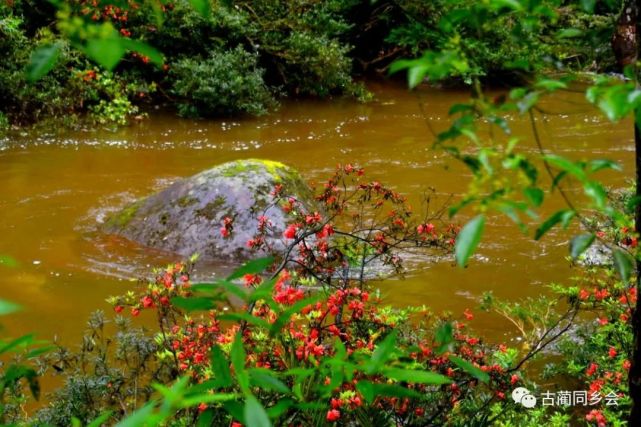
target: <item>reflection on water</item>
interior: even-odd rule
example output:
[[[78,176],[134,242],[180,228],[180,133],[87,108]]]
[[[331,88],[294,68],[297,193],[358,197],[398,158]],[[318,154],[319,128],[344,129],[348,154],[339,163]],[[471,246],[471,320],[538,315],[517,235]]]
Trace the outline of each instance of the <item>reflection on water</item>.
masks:
[[[152,115],[151,119],[116,132],[68,132],[61,136],[31,135],[0,142],[0,253],[14,256],[22,265],[16,270],[0,267],[1,297],[27,305],[27,311],[5,322],[13,335],[36,330],[40,337],[50,338],[55,334],[72,343],[80,335],[89,312],[97,308],[108,309],[104,298],[135,286],[130,280],[169,259],[166,255],[144,250],[118,238],[98,234],[95,227],[110,212],[133,200],[170,184],[173,180],[230,160],[253,157],[278,160],[298,168],[305,177],[314,182],[328,177],[337,163],[353,162],[365,167],[370,177],[390,184],[416,201],[431,186],[443,198],[465,191],[469,174],[444,153],[430,149],[434,139],[429,129],[442,130],[448,122],[447,111],[452,103],[466,100],[465,93],[431,90],[410,94],[402,86],[373,85],[378,100],[367,105],[344,100],[288,102],[272,115],[256,119],[203,121],[183,120],[164,114]],[[567,253],[567,233],[553,233],[537,243],[521,235],[514,225],[496,217],[488,227],[480,253],[466,270],[454,268],[450,260],[418,263],[404,280],[392,279],[377,283],[387,301],[397,305],[426,304],[437,310],[461,311],[475,307],[481,293],[491,290],[499,297],[514,299],[544,293],[546,283],[567,281],[570,270],[563,258]],[[585,102],[581,93],[558,95],[544,106],[549,115],[537,119],[546,147],[577,159],[607,157],[621,162],[630,177],[633,169],[631,126],[627,123],[612,126]],[[484,314],[475,319],[475,328],[490,338],[501,339],[510,332],[508,324]],[[530,123],[514,116],[507,118],[515,134],[525,138],[522,146],[534,152],[534,145],[529,141]],[[613,186],[625,185],[625,174],[602,175]],[[549,211],[559,207],[560,200],[550,200]]]

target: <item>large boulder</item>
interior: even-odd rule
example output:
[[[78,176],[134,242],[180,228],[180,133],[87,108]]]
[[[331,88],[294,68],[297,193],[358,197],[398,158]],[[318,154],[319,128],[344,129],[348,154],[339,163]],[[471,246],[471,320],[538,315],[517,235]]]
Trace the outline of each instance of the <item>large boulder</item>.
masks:
[[[275,250],[283,249],[282,234],[286,226],[287,216],[279,204],[275,202],[274,190],[277,185],[282,185],[280,197],[294,197],[309,211],[317,210],[312,192],[295,170],[279,162],[252,159],[229,162],[176,182],[164,190],[133,203],[107,219],[103,228],[106,232],[120,235],[146,246],[181,255],[186,257],[198,253],[202,259],[213,260],[222,258],[246,259],[257,255],[248,248],[247,242],[257,233],[258,219],[263,214],[271,221],[274,230],[266,239]],[[225,217],[233,218],[233,233],[225,239],[220,232]]]

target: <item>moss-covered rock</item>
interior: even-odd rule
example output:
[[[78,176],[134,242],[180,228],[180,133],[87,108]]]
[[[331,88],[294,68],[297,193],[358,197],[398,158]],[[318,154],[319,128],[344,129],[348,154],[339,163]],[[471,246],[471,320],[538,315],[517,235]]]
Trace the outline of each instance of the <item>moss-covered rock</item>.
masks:
[[[144,245],[185,256],[197,253],[204,259],[233,258],[247,259],[257,254],[248,250],[247,241],[256,234],[259,216],[265,215],[272,223],[274,230],[268,238],[268,244],[277,250],[283,246],[281,238],[287,222],[286,214],[276,202],[272,193],[276,185],[282,185],[281,196],[297,198],[309,211],[317,210],[312,193],[297,171],[279,162],[251,159],[226,163],[177,182],[166,189],[133,203],[107,219],[103,228],[105,232],[117,234]],[[227,238],[222,237],[220,230],[225,217],[233,218],[233,233]]]

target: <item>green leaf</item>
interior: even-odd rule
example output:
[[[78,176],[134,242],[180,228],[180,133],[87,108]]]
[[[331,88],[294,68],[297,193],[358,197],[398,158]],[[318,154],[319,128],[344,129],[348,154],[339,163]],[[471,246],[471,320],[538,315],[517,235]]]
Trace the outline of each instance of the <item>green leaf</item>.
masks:
[[[249,296],[249,301],[257,301],[261,299],[271,299],[273,292],[274,285],[276,284],[277,279],[269,279],[271,280],[266,280],[261,283]]]
[[[88,40],[86,45],[83,50],[87,56],[107,70],[113,70],[118,64],[124,56],[126,52],[126,48],[122,42],[122,38],[118,37],[110,37],[108,38],[96,38]]]
[[[410,88],[414,88],[420,84],[424,80],[426,76],[429,71],[429,66],[417,64],[413,66],[408,69],[408,84]]]
[[[277,392],[289,394],[290,390],[288,386],[275,376],[273,372],[266,369],[262,369],[254,368],[249,371],[251,384],[259,387],[264,390],[269,391],[277,391]]]
[[[217,386],[222,388],[231,386],[233,383],[229,366],[230,363],[225,354],[217,344],[211,347],[210,356],[210,364],[215,377],[215,381]]]
[[[599,183],[595,181],[589,181],[584,184],[584,190],[586,194],[595,202],[596,208],[601,210],[605,207],[607,200],[607,193],[604,187]]]
[[[609,169],[619,171],[623,170],[621,166],[618,162],[607,159],[596,159],[594,160],[590,160],[587,165],[587,168],[590,173],[594,173],[601,170],[605,169]]]
[[[356,383],[356,388],[361,394],[367,403],[373,402],[375,397],[374,389],[373,384],[369,381],[361,380]]]
[[[211,9],[210,0],[189,0],[190,3],[194,10],[204,18],[208,18],[209,17],[211,13]]]
[[[588,233],[584,234],[578,235],[571,239],[570,246],[570,254],[573,259],[577,259],[581,254],[585,252],[594,241],[596,237],[594,233]]]
[[[188,408],[196,406],[202,403],[208,404],[209,403],[220,403],[239,399],[239,395],[232,393],[203,393],[201,394],[197,394],[186,397],[178,397],[178,406],[181,408]]]
[[[231,362],[235,372],[236,378],[241,389],[246,396],[252,395],[249,388],[249,377],[247,372],[245,369],[246,354],[243,343],[241,331],[236,336],[231,349],[230,354]]]
[[[12,268],[18,267],[19,263],[13,258],[7,255],[0,255],[0,265]]]
[[[148,44],[142,41],[128,38],[121,38],[121,44],[125,50],[130,51],[134,51],[144,56],[148,57],[151,62],[158,66],[162,66],[164,62],[164,57],[159,51]]]
[[[522,190],[525,196],[532,206],[539,207],[542,203],[544,199],[544,192],[540,189],[536,187],[529,187]]]
[[[147,423],[154,410],[155,402],[151,401],[145,405],[134,412],[126,418],[120,421],[115,427],[137,427],[145,425],[149,425]]]
[[[641,204],[641,195],[635,195],[628,200],[625,205],[625,209],[629,212],[633,212],[637,205]]]
[[[245,424],[244,417],[244,406],[242,401],[228,401],[221,404],[227,412],[235,419],[244,424]]]
[[[588,13],[593,13],[596,4],[596,0],[580,0],[580,3],[583,10]]]
[[[242,277],[246,274],[257,274],[262,272],[274,263],[274,257],[269,257],[259,258],[246,263],[238,269],[233,272],[226,280],[231,281]]]
[[[436,385],[445,384],[450,384],[454,381],[446,376],[430,371],[395,368],[389,368],[384,371],[384,373],[387,377],[398,381],[402,381],[411,383],[432,384]]]
[[[294,304],[280,314],[271,326],[270,331],[270,336],[275,336],[290,320],[293,315],[299,313],[302,309],[308,305],[315,304],[321,297],[320,293],[299,301]]]
[[[291,407],[296,403],[290,398],[279,398],[277,403],[267,409],[268,416],[273,419],[280,417],[283,414]]]
[[[249,427],[271,427],[271,423],[267,414],[263,407],[254,396],[250,396],[246,399],[244,411],[245,424]]]
[[[560,39],[569,38],[574,38],[579,37],[583,35],[583,31],[580,30],[576,28],[567,28],[560,30],[556,35],[556,37]]]
[[[458,265],[462,267],[466,265],[469,258],[475,250],[480,242],[485,223],[485,216],[481,214],[469,221],[462,229],[456,238],[455,247],[455,254]]]
[[[215,299],[206,297],[171,297],[171,303],[175,306],[183,309],[189,311],[206,311],[216,308]]]
[[[448,115],[453,115],[458,113],[475,111],[474,110],[474,106],[471,104],[454,104],[450,109],[448,112]]]
[[[40,394],[40,385],[39,385],[37,372],[33,368],[22,365],[10,365],[5,371],[2,379],[3,387],[10,384],[14,384],[21,379],[25,379],[29,386],[30,391],[35,400],[39,400]]]
[[[367,373],[371,374],[377,372],[393,354],[395,347],[397,333],[396,329],[387,335],[376,347],[372,355],[365,368]]]
[[[29,350],[26,357],[29,359],[31,359],[54,350],[58,348],[58,347],[52,345],[50,346],[46,346]]]
[[[196,426],[199,427],[210,427],[214,424],[215,412],[213,408],[208,408],[208,409],[201,413],[198,417],[197,423]]]
[[[34,336],[33,334],[28,334],[15,339],[4,345],[0,346],[0,354],[3,354],[19,346],[24,346],[29,344],[33,342]]]
[[[523,5],[517,0],[491,0],[491,5],[495,8],[507,8],[511,9],[515,11],[519,11],[523,10]]]
[[[558,155],[551,154],[543,156],[545,161],[554,166],[574,176],[581,181],[585,181],[587,177],[585,173],[581,167],[576,163],[568,159]]]
[[[364,380],[360,380],[356,385],[357,390],[360,392],[368,403],[373,402],[378,396],[401,397],[415,398],[419,399],[425,396],[406,387],[405,387],[394,384],[386,384],[374,383]]]
[[[436,331],[435,335],[435,339],[437,346],[438,344],[437,354],[441,354],[445,352],[453,341],[453,327],[451,322],[445,322],[440,325]]]
[[[454,355],[450,355],[449,358],[451,362],[458,366],[466,372],[476,378],[480,381],[484,383],[488,383],[490,379],[489,375],[483,371],[479,368],[468,361]]]
[[[61,52],[61,47],[59,43],[47,44],[39,47],[32,52],[30,60],[25,69],[27,81],[34,82],[38,80],[48,73],[55,65]]]
[[[244,290],[237,284],[226,280],[219,280],[213,283],[197,283],[192,286],[192,291],[197,292],[203,292],[208,293],[215,292],[221,290],[233,295],[244,301],[248,301],[249,294]]]
[[[217,319],[225,321],[226,320],[231,320],[236,322],[243,321],[263,328],[268,329],[272,326],[269,322],[259,317],[253,316],[252,314],[245,312],[240,313],[230,313],[218,315]]]
[[[241,372],[245,370],[246,352],[245,352],[242,340],[242,336],[240,332],[237,333],[231,349],[231,361],[233,366],[236,373]]]
[[[0,315],[5,315],[13,313],[21,310],[21,306],[18,305],[14,303],[4,300],[0,300]]]
[[[545,221],[538,227],[535,233],[535,240],[538,240],[545,234],[554,226],[559,223],[562,223],[566,227],[569,222],[575,215],[574,211],[566,209],[557,211],[553,214]]]
[[[104,424],[111,418],[113,411],[106,411],[89,423],[86,427],[100,427]]]
[[[631,273],[633,264],[630,255],[618,248],[613,251],[613,256],[614,266],[619,275],[624,283],[628,283]]]
[[[543,79],[536,82],[535,85],[536,88],[545,90],[549,91],[553,91],[567,88],[567,84],[561,81],[550,79]]]

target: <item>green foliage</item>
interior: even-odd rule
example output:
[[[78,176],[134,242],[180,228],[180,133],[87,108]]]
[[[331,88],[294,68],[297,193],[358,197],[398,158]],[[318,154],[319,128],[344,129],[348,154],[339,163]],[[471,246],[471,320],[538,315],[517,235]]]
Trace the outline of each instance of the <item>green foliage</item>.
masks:
[[[21,407],[26,400],[21,383],[26,383],[32,397],[37,401],[40,397],[40,388],[39,375],[34,365],[30,363],[32,359],[48,352],[51,348],[44,343],[36,341],[34,335],[28,334],[15,339],[0,339],[0,358],[5,361],[0,366],[0,421],[4,426],[6,422],[11,423],[22,418]],[[11,314],[21,309],[19,305],[0,299],[0,316]],[[2,257],[6,259],[12,259],[7,256]]]
[[[118,418],[125,411],[131,412],[150,399],[155,390],[152,386],[152,381],[160,381],[167,384],[173,380],[174,375],[168,360],[158,359],[154,356],[159,347],[155,339],[140,328],[134,328],[128,320],[121,318],[115,318],[115,325],[109,325],[102,312],[95,312],[88,322],[88,328],[79,352],[73,352],[61,345],[45,356],[43,366],[54,375],[64,375],[64,385],[51,396],[47,405],[38,411],[35,416],[38,423],[48,425],[71,425],[72,418],[77,418],[85,422],[98,418],[106,411],[111,410],[113,416]]]
[[[465,266],[470,256],[473,254],[481,239],[485,223],[485,215],[479,215],[471,220],[463,227],[456,240],[455,247],[455,251],[457,263],[461,266]]]
[[[72,123],[85,112],[92,111],[100,124],[112,123],[122,125],[142,101],[169,102],[183,115],[263,114],[276,105],[273,98],[283,95],[324,97],[346,95],[367,101],[371,96],[361,84],[353,82],[355,74],[362,69],[386,70],[392,60],[403,55],[424,56],[391,66],[393,71],[408,67],[412,87],[424,80],[455,79],[471,83],[474,78],[510,75],[520,78],[539,69],[549,70],[568,65],[575,68],[609,67],[612,62],[609,46],[611,23],[618,6],[612,1],[590,13],[591,5],[563,6],[554,1],[481,3],[469,0],[374,2],[370,4],[349,0],[271,2],[260,0],[230,2],[207,0],[181,0],[170,3],[141,2],[134,7],[114,2],[114,6],[73,1],[57,3],[57,14],[52,6],[35,5],[31,0],[17,0],[0,8],[0,20],[9,60],[0,68],[0,83],[13,93],[3,97],[3,112],[15,123],[27,123],[54,116],[64,116]],[[95,67],[114,72],[113,78],[125,82],[117,87],[121,94],[99,101],[87,100],[84,84],[73,76]],[[131,85],[142,87],[161,86],[160,94],[176,93],[177,98],[132,96],[124,87]],[[185,71],[191,66],[196,72],[198,79]],[[10,68],[14,73],[1,77]]]
[[[173,94],[179,98],[178,109],[181,115],[188,116],[216,116],[243,113],[254,115],[258,115],[266,113],[270,107],[274,107],[275,101],[269,89],[263,81],[264,70],[257,66],[257,57],[239,47],[233,50],[214,52],[202,60],[191,58],[186,58],[178,61],[172,65],[171,77]]]

